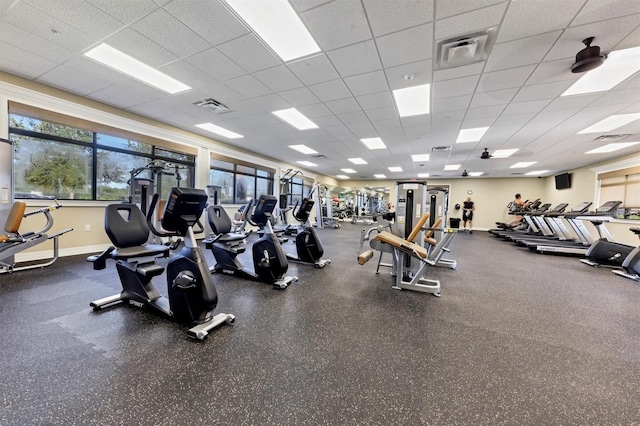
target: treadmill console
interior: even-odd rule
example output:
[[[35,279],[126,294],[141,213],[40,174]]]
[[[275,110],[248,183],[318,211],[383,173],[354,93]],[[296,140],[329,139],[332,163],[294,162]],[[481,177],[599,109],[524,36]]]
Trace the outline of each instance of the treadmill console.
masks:
[[[584,213],[588,212],[589,207],[592,205],[592,202],[584,202],[580,204],[571,209],[571,213]]]
[[[621,201],[609,201],[604,204],[598,208],[597,207],[596,213],[601,214],[615,214],[619,206],[623,204],[623,202]]]

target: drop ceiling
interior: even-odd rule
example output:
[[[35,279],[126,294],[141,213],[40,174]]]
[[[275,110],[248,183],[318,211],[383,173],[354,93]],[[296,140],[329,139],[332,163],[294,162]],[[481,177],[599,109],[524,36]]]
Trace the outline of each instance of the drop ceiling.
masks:
[[[577,134],[581,130],[613,114],[640,113],[640,77],[637,73],[608,92],[565,97],[559,96],[581,76],[569,72],[577,52],[583,48],[582,40],[591,36],[604,53],[640,45],[640,2],[636,0],[338,0],[291,0],[292,5],[323,51],[315,55],[284,63],[218,0],[0,0],[0,70],[210,137],[209,133],[194,126],[207,121],[245,136],[241,139],[213,138],[295,166],[297,161],[313,161],[318,167],[300,168],[335,177],[344,168],[356,169],[353,179],[368,178],[381,172],[391,179],[416,177],[419,172],[444,178],[459,177],[464,169],[494,177],[506,177],[531,170],[548,170],[547,176],[639,151],[638,146],[607,154],[589,155],[584,153],[604,144],[594,140],[603,134]],[[170,95],[89,60],[82,53],[104,42],[192,87],[188,92]],[[437,42],[494,28],[496,35],[487,60],[441,70],[437,65]],[[427,83],[431,84],[431,114],[399,118],[391,90]],[[319,126],[302,132],[284,123],[270,112],[294,107]],[[460,129],[490,127],[480,142],[455,144]],[[608,133],[629,134],[628,141],[640,141],[640,119]],[[485,147],[491,152],[500,149],[519,149],[511,158],[480,160]],[[194,105],[208,97],[222,103],[233,111],[221,113]],[[369,150],[359,139],[381,137],[387,149]],[[287,147],[302,144],[318,152],[322,158],[314,158]],[[515,162],[537,162],[529,169],[510,169]],[[431,153],[429,161],[413,162],[411,155]],[[368,164],[360,167],[346,160],[355,156],[365,159]],[[461,164],[458,171],[443,171],[446,165]],[[432,152],[434,147],[451,146],[450,151]],[[401,167],[403,172],[389,172],[388,167]]]

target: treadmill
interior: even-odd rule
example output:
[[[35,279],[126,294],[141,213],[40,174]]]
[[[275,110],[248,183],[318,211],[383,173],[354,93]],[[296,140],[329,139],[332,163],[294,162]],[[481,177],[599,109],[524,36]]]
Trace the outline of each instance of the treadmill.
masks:
[[[530,250],[540,253],[554,254],[583,257],[594,242],[593,238],[587,230],[582,222],[584,220],[589,220],[589,217],[595,218],[605,216],[614,216],[618,208],[622,203],[619,201],[608,201],[593,212],[589,213],[573,213],[565,214],[563,217],[572,227],[578,238],[577,241],[562,241],[541,243],[541,242],[531,244],[527,246]]]
[[[518,245],[524,245],[522,241],[539,240],[555,240],[562,239],[555,228],[544,219],[548,216],[563,213],[569,203],[561,203],[550,210],[533,212],[528,215],[530,219],[540,231],[539,235],[527,235],[523,234],[515,235],[511,235],[505,239],[512,241]]]
[[[565,211],[569,203],[562,203],[556,206],[553,210],[541,214],[538,220],[544,223],[551,231],[550,235],[533,236],[529,237],[525,236],[513,241],[519,246],[530,248],[531,245],[538,245],[538,243],[551,242],[551,243],[560,242],[574,242],[578,240],[566,227],[562,219],[571,215],[587,213],[592,202],[584,202],[579,204],[567,212]],[[577,236],[579,234],[574,231]]]

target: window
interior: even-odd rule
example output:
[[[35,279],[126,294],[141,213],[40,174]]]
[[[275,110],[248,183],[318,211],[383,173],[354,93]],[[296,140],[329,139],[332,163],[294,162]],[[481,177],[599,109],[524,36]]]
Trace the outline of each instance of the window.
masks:
[[[601,204],[607,201],[622,201],[623,203],[617,215],[618,218],[627,219],[640,220],[640,167],[633,167],[597,175],[600,182],[600,193],[599,199]]]
[[[287,203],[289,206],[293,206],[297,203],[299,205],[303,198],[309,198],[313,185],[313,181],[305,179],[301,177],[294,177],[282,183],[281,190],[281,195],[287,195]]]
[[[210,160],[210,175],[209,184],[221,187],[220,200],[220,204],[244,204],[250,199],[257,199],[261,194],[273,195],[274,171],[255,165],[216,155],[216,157]]]
[[[162,192],[173,186],[184,186],[193,187],[195,156],[155,146],[150,139],[142,135],[128,134],[124,131],[23,105],[10,103],[9,126],[9,136],[14,144],[14,192],[16,198],[49,198],[83,200],[126,200],[131,193],[130,184],[133,170],[161,161],[164,166],[161,181]],[[31,112],[36,118],[26,115]],[[161,144],[165,141],[154,140]]]

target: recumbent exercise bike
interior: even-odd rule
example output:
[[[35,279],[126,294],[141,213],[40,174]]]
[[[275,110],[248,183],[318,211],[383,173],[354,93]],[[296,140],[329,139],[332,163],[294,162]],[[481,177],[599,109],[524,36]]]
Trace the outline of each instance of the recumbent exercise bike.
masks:
[[[198,247],[193,228],[196,223],[201,231],[202,227],[198,220],[208,202],[205,190],[173,187],[170,191],[161,220],[162,232],[149,225],[159,196],[155,194],[147,218],[135,203],[112,204],[106,207],[105,218],[105,230],[114,246],[110,247],[101,254],[88,257],[88,261],[92,262],[95,270],[105,269],[107,259],[114,259],[123,289],[121,293],[91,302],[91,308],[99,310],[117,303],[123,303],[144,309],[190,327],[186,335],[192,338],[202,340],[206,338],[210,330],[224,323],[231,324],[236,320],[234,315],[222,313],[213,314],[218,299],[216,290],[204,256]],[[166,268],[168,298],[161,296],[151,281],[153,277],[161,275],[166,269],[155,262],[158,258],[169,257],[170,247],[165,245],[147,244],[151,229],[158,236],[184,236],[184,249],[170,258]]]

